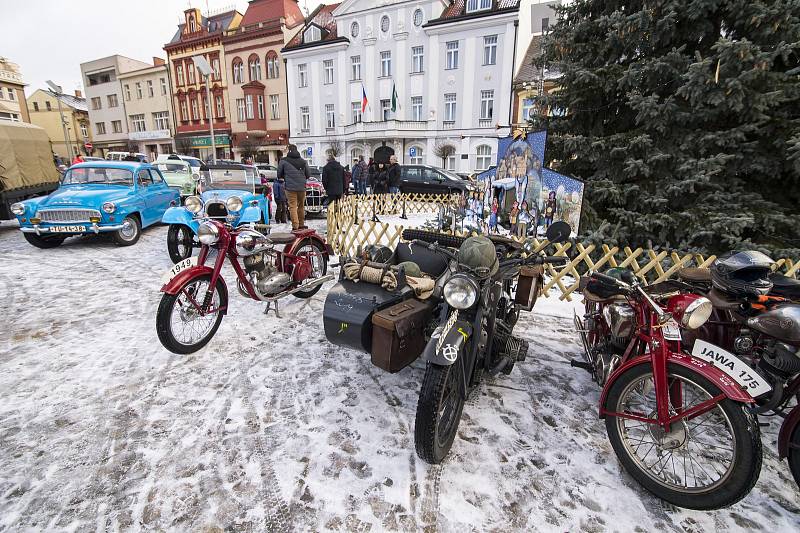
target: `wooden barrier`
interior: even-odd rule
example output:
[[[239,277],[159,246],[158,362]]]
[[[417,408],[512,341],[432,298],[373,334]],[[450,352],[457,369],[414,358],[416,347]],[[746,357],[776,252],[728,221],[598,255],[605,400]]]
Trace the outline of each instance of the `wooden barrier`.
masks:
[[[550,243],[545,240],[534,239],[537,251],[543,251],[549,255],[568,257],[569,262],[559,267],[547,266],[548,280],[544,288],[545,295],[555,287],[561,292],[560,299],[570,301],[573,294],[578,290],[579,278],[588,272],[613,267],[622,267],[630,269],[644,282],[650,284],[660,282],[675,277],[680,269],[688,267],[709,267],[717,257],[685,253],[669,250],[658,250],[590,244],[586,245],[579,242]],[[458,196],[414,195],[367,195],[358,197],[348,196],[330,207],[328,214],[328,229],[327,240],[337,255],[354,255],[360,247],[372,244],[380,244],[393,248],[400,242],[405,226],[372,220],[373,214],[398,213],[398,204],[404,200],[406,204],[406,213],[437,213],[443,207],[452,209],[458,205]],[[786,258],[776,260],[776,271],[790,277],[796,277],[800,271],[800,261]],[[458,231],[448,233],[463,236],[469,234]]]

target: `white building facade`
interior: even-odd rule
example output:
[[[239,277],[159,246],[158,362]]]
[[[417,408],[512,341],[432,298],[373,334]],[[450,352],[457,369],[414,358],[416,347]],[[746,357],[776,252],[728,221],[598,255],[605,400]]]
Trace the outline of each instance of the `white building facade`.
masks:
[[[164,61],[154,57],[154,65],[141,69],[119,74],[118,78],[120,82],[122,99],[124,103],[130,148],[136,145],[136,151],[147,155],[151,161],[156,160],[159,154],[169,154],[175,152],[173,137],[175,132],[174,123],[174,115],[170,90],[169,71]]]
[[[452,3],[439,0],[411,0],[389,1],[379,6],[367,0],[346,0],[337,6],[323,6],[309,16],[302,30],[284,49],[289,87],[290,139],[313,164],[322,165],[331,146],[338,148],[340,162],[350,162],[359,155],[369,156],[382,144],[392,148],[402,164],[430,164],[465,174],[483,170],[496,163],[498,138],[507,136],[509,129],[496,126],[510,124],[511,91],[519,0],[463,0]],[[369,103],[361,113],[364,92]],[[442,152],[454,152],[443,159]]]

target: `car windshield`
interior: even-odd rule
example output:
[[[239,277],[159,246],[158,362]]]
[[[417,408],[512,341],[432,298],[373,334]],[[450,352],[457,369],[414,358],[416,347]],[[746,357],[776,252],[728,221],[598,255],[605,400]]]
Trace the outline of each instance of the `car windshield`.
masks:
[[[201,187],[204,191],[218,189],[253,190],[256,184],[260,184],[260,178],[256,176],[254,169],[236,168],[210,168],[202,173]]]
[[[159,164],[153,165],[163,173],[188,173],[188,166],[174,163],[157,163]]]
[[[133,186],[133,174],[130,170],[118,168],[81,167],[83,168],[71,168],[65,174],[62,183],[63,185],[82,184],[103,184],[114,185]]]
[[[447,178],[452,180],[461,181],[461,178],[456,174],[448,170],[443,169],[439,169],[439,173],[440,172],[446,176]]]

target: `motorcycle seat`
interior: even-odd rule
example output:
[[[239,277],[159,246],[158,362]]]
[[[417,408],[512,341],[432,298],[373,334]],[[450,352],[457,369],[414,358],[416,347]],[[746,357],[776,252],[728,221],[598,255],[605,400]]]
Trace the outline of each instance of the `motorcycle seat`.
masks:
[[[789,299],[790,300],[800,301],[800,280],[799,280],[778,274],[771,274],[770,279],[773,283],[773,287],[769,294],[772,296],[777,296]]]
[[[295,241],[298,237],[292,233],[272,233],[268,235],[268,239],[275,244],[288,244]]]
[[[396,265],[405,262],[413,262],[417,264],[422,272],[427,274],[435,279],[442,275],[448,269],[448,261],[446,257],[439,253],[428,250],[425,246],[421,246],[413,243],[399,243],[396,249],[393,257],[391,263]]]
[[[711,270],[707,268],[693,268],[683,268],[678,271],[679,278],[687,282],[706,283],[711,283]]]
[[[736,310],[740,308],[742,303],[739,299],[731,298],[722,292],[715,288],[711,288],[713,289],[706,295],[712,304],[714,308],[722,310]]]
[[[596,303],[608,303],[616,301],[626,301],[626,298],[622,295],[615,295],[608,297],[603,297],[591,292],[587,289],[584,289],[583,294],[585,300]]]

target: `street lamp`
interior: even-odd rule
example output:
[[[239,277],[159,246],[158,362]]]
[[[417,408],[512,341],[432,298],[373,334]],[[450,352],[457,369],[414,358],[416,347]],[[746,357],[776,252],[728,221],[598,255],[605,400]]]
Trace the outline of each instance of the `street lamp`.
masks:
[[[59,97],[62,92],[62,88],[49,79],[45,83],[50,87],[52,96],[56,98],[61,121],[66,146],[70,163],[73,159],[72,147],[66,128],[67,123],[64,116],[60,98]]]
[[[213,112],[210,87],[211,83],[211,77],[214,73],[214,71],[204,56],[194,56],[193,59],[194,64],[200,72],[200,73],[206,77],[207,107],[207,117],[209,121],[211,142],[212,146],[212,164],[216,164],[216,146],[214,134],[213,119]]]

